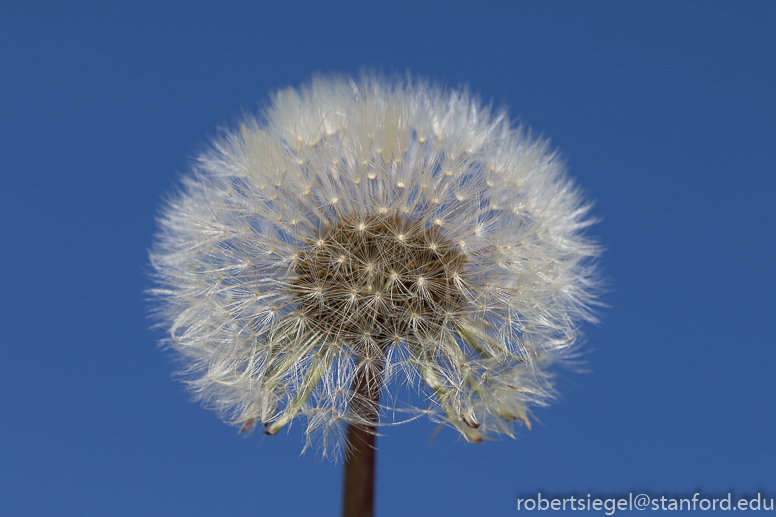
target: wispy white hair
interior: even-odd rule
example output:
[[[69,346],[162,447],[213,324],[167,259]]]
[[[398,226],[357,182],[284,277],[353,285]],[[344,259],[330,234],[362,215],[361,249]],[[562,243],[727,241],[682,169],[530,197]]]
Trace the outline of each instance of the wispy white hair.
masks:
[[[505,111],[494,112],[464,90],[445,89],[421,80],[393,80],[368,74],[356,80],[344,76],[318,77],[299,89],[287,88],[276,93],[261,119],[247,118],[239,128],[224,133],[197,160],[178,193],[165,204],[150,258],[157,284],[153,291],[159,320],[169,333],[166,343],[180,355],[184,378],[197,398],[244,431],[261,423],[271,435],[298,417],[306,423],[307,445],[318,445],[325,456],[336,457],[343,444],[343,424],[367,426],[371,423],[354,406],[372,403],[354,389],[354,379],[372,373],[383,390],[378,410],[382,425],[423,416],[457,429],[466,440],[474,442],[500,434],[511,435],[515,420],[529,425],[530,407],[545,404],[554,397],[548,367],[574,350],[580,321],[594,319],[597,244],[585,235],[590,209],[548,143],[511,124]]]

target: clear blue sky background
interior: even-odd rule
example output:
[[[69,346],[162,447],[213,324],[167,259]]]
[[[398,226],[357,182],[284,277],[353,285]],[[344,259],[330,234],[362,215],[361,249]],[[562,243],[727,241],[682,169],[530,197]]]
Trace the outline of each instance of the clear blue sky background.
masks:
[[[512,440],[468,446],[444,429],[430,445],[434,425],[423,422],[387,429],[379,444],[378,515],[515,515],[518,494],[621,494],[634,490],[658,494],[776,492],[776,242],[776,2],[459,3],[448,1],[415,5],[411,2],[215,3],[181,2],[3,2],[0,8],[0,187],[2,343],[0,366],[0,514],[9,516],[338,515],[342,467],[300,453],[302,442],[299,426],[277,436],[241,438],[211,413],[190,402],[181,385],[171,380],[172,358],[158,349],[146,315],[147,259],[158,201],[218,127],[231,124],[245,111],[255,111],[272,90],[305,81],[315,71],[357,72],[363,66],[419,73],[454,86],[462,82],[552,139],[593,199],[602,221],[593,231],[608,248],[603,263],[612,288],[601,326],[586,326],[589,374],[560,371],[561,402],[536,413],[542,424]]]

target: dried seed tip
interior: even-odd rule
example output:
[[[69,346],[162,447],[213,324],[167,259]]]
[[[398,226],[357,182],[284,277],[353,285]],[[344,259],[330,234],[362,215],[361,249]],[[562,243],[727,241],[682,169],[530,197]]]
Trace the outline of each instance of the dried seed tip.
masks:
[[[470,428],[477,429],[481,426],[481,424],[468,418],[463,418],[464,421]]]
[[[254,419],[248,419],[248,420],[244,422],[239,431],[240,435],[247,432],[254,428],[256,424],[256,420]]]
[[[480,444],[483,443],[484,439],[483,435],[479,433],[474,434],[474,433],[470,434],[466,434],[466,437],[470,443]]]

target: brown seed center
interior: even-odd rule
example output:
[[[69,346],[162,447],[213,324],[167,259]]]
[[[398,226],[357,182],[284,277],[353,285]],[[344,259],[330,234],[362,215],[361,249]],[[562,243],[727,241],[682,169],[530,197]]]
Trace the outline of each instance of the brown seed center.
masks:
[[[328,333],[342,336],[352,342],[369,335],[370,339],[383,346],[395,341],[431,337],[444,325],[448,315],[456,313],[466,301],[453,278],[465,277],[466,257],[444,238],[437,228],[418,221],[412,221],[397,214],[389,215],[370,214],[347,217],[308,241],[297,262],[292,289],[301,310],[312,324]]]

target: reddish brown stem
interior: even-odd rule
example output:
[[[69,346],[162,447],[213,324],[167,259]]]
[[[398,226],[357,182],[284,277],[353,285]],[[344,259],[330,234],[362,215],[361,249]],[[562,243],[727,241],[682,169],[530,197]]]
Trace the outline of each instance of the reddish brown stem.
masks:
[[[351,405],[351,410],[362,419],[375,423],[369,426],[358,426],[348,425],[346,437],[349,445],[345,456],[343,495],[343,517],[372,517],[374,513],[376,451],[376,432],[378,417],[378,407],[381,385],[382,365],[362,370],[354,379],[353,386],[356,396]]]

